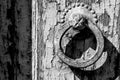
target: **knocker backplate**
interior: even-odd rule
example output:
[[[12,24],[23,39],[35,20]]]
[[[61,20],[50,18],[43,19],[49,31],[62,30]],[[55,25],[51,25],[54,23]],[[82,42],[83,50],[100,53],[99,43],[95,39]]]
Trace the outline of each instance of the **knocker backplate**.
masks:
[[[66,9],[65,10],[62,15],[62,20],[64,21],[63,26],[64,27],[66,28],[64,29],[60,39],[60,48],[61,52],[58,55],[62,61],[71,66],[78,67],[82,68],[87,67],[93,64],[94,63],[102,56],[103,52],[104,44],[104,40],[101,32],[97,24],[97,15],[96,15],[94,10],[93,10],[88,6],[82,3],[80,4],[73,4]],[[72,59],[65,55],[65,51],[66,45],[69,41],[71,39],[69,39],[64,35],[69,35],[69,34],[73,36],[74,36],[78,33],[80,32],[78,31],[74,31],[72,28],[78,24],[80,22],[79,19],[80,18],[82,17],[88,20],[88,28],[92,31],[96,38],[97,44],[96,50],[92,50],[90,47],[87,51],[83,52],[83,56],[82,54],[81,58],[76,59]]]

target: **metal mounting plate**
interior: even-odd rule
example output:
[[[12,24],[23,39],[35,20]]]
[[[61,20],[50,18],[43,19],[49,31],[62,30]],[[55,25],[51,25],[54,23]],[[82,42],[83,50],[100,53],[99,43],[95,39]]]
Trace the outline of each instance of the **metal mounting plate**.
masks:
[[[68,7],[65,11],[63,15],[63,20],[65,21],[64,26],[65,27],[68,29],[64,31],[66,32],[63,32],[63,34],[60,39],[60,48],[61,50],[58,55],[62,61],[71,66],[83,68],[87,67],[91,65],[97,61],[101,56],[103,52],[104,45],[104,41],[103,36],[98,26],[96,20],[97,22],[97,18],[95,13],[91,8],[86,5],[82,3],[80,4],[72,4],[72,6]],[[77,59],[74,59],[76,60],[70,58],[66,56],[65,56],[64,52],[65,54],[65,45],[61,43],[63,42],[61,41],[64,41],[64,37],[63,39],[65,33],[68,31],[69,31],[70,27],[70,26],[74,26],[77,22],[76,18],[74,18],[74,15],[79,15],[80,18],[81,16],[86,18],[87,20],[88,18],[88,24],[89,24],[88,26],[94,34],[96,38],[97,42],[97,47],[95,51],[89,51],[89,54],[95,54],[86,59],[83,58],[83,55],[81,58]],[[84,54],[88,54],[87,50],[85,53],[84,51]]]

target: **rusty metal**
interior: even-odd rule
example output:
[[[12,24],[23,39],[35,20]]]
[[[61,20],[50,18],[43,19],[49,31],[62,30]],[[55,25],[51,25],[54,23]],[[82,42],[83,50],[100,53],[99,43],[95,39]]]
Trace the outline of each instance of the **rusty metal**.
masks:
[[[64,11],[62,17],[63,15],[62,21],[64,21],[65,22],[63,27],[66,27],[67,28],[63,33],[60,39],[60,50],[58,54],[59,58],[64,62],[69,65],[75,67],[84,68],[89,66],[96,62],[101,56],[103,51],[104,45],[104,41],[103,36],[97,24],[98,20],[97,19],[97,15],[96,15],[94,10],[90,9],[92,8],[90,7],[89,6],[84,4],[85,3],[74,3],[66,9]],[[79,26],[82,22],[79,21],[80,17],[81,19],[82,17],[88,20],[88,29],[89,27],[94,34],[96,38],[97,42],[97,47],[95,51],[91,53],[90,51],[89,53],[91,54],[95,54],[88,59],[86,60],[83,59],[83,55],[81,58],[77,59],[75,59],[75,60],[68,57],[64,54],[65,52],[64,45],[62,45],[62,42],[64,38],[63,38],[66,33],[70,31],[68,30],[71,30],[72,32],[74,35],[71,36],[73,36],[78,33],[79,32],[77,32],[72,29],[72,30],[70,29],[75,27],[77,27],[75,26],[79,24]],[[88,52],[84,52],[83,54],[87,54]],[[75,15],[76,17],[76,18],[74,17]],[[84,27],[82,28],[81,29],[85,28]],[[81,28],[82,26],[83,26],[82,24]]]

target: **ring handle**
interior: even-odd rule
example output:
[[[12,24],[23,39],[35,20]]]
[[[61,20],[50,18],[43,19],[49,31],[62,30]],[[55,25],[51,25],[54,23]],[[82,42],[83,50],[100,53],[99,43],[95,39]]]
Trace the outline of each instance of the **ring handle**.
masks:
[[[79,6],[78,5],[76,10],[76,8],[74,6],[73,10],[72,7],[70,12],[67,11],[68,14],[65,15],[70,17],[66,18],[66,19],[65,23],[63,27],[67,27],[67,29],[63,32],[62,36],[61,36],[59,41],[60,51],[58,55],[61,60],[65,63],[71,66],[75,67],[84,68],[89,66],[96,62],[101,56],[103,51],[104,45],[104,41],[103,36],[99,28],[98,27],[97,23],[96,25],[96,20],[92,18],[91,19],[91,15],[89,12],[89,15],[84,14],[89,11],[83,9],[87,9],[82,7],[84,6],[82,6],[83,4],[81,3],[81,6]],[[72,59],[69,57],[65,55],[65,52],[62,45],[62,40],[65,38],[63,38],[66,32],[70,30],[70,29],[74,26],[70,24],[72,23],[70,23],[72,19],[71,20],[71,16],[74,14],[76,14],[76,13],[82,15],[80,16],[84,16],[87,20],[88,18],[88,22],[89,26],[88,27],[93,33],[94,34],[97,41],[97,47],[95,51],[94,56],[93,56],[89,59],[85,60],[84,61],[83,56],[80,58],[76,59]],[[87,52],[83,53],[86,54],[87,54]],[[78,11],[77,9],[79,9]]]

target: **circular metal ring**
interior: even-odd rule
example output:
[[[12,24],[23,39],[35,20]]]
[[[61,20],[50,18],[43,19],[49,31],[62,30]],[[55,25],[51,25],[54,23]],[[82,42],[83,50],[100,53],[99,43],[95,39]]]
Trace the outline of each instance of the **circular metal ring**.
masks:
[[[89,66],[96,62],[101,56],[103,51],[104,45],[104,41],[103,36],[100,30],[95,22],[93,18],[89,17],[91,16],[89,15],[84,14],[84,11],[86,12],[87,11],[83,9],[85,8],[81,8],[79,9],[83,11],[82,13],[80,12],[79,14],[86,17],[88,20],[88,22],[89,26],[88,26],[90,29],[94,34],[96,38],[97,44],[97,46],[94,54],[96,54],[89,59],[85,60],[84,61],[82,57],[78,59],[72,59],[65,55],[65,52],[63,48],[61,43],[64,35],[68,30],[69,32],[69,30],[72,26],[73,25],[69,24],[70,20],[69,20],[65,22],[63,27],[67,27],[67,28],[63,33],[59,41],[60,49],[61,50],[58,55],[61,60],[67,64],[74,67],[79,67],[84,68]],[[86,51],[85,54],[87,53]],[[74,11],[73,13],[75,13]]]

